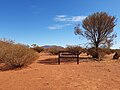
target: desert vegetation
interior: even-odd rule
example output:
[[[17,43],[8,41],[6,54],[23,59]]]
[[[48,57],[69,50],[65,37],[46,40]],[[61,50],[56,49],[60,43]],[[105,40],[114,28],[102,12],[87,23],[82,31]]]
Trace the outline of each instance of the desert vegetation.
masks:
[[[72,53],[76,53],[78,51],[80,53],[82,53],[84,50],[81,46],[77,45],[66,45],[68,46],[64,49],[71,52]]]
[[[39,53],[44,51],[45,49],[44,48],[39,46],[34,46],[36,47],[30,48],[32,49]]]
[[[37,60],[35,59],[39,56],[35,53],[36,52],[32,50],[24,45],[20,44],[15,44],[11,42],[6,40],[6,41],[1,40],[0,43],[0,52],[1,50],[0,55],[0,62],[5,64],[7,66],[15,68],[20,67],[26,66],[30,64],[35,60]]]
[[[47,48],[46,51],[53,55],[58,55],[60,53],[58,52],[64,50],[64,48],[62,47],[56,46],[52,46],[54,47]]]
[[[115,53],[113,57],[113,59],[119,59],[120,55],[120,50],[118,48],[117,50],[116,48]]]
[[[116,36],[117,35],[113,33],[114,29],[114,28],[116,25],[116,17],[114,16],[112,16],[108,14],[105,12],[97,12],[95,13],[94,13],[85,18],[82,23],[82,28],[83,26],[84,30],[80,29],[80,25],[79,24],[74,28],[75,30],[75,34],[78,35],[85,37],[88,41],[90,41],[91,48],[92,46],[94,49],[94,56],[92,55],[94,58],[99,58],[100,54],[99,56],[100,52],[99,54],[100,50],[98,49],[102,47],[110,48],[113,44],[112,42],[113,40]]]
[[[37,57],[37,53],[35,52],[42,53],[40,52],[45,52],[49,53],[53,55],[58,55],[59,51],[66,50],[70,51],[72,53],[76,53],[74,52],[78,51],[81,53],[86,53],[94,58],[102,58],[106,55],[108,55],[114,53],[116,54],[113,57],[113,59],[119,59],[120,56],[119,51],[119,50],[110,49],[110,48],[113,44],[113,41],[116,36],[117,35],[113,33],[114,29],[114,28],[116,25],[116,17],[110,15],[105,12],[97,12],[95,13],[94,13],[85,18],[82,23],[82,26],[84,30],[81,29],[79,24],[74,28],[75,32],[74,30],[75,35],[79,35],[85,37],[91,43],[89,43],[91,47],[89,48],[82,48],[81,46],[73,45],[67,45],[67,47],[65,48],[57,46],[53,46],[53,47],[46,48],[39,46],[36,44],[30,45],[33,47],[29,47],[25,45],[19,44],[15,44],[14,41],[10,40],[5,40],[7,39],[0,40],[0,52],[1,50],[0,57],[0,62],[3,63],[8,66],[13,67],[20,67],[25,66],[32,63]]]
[[[107,48],[98,48],[99,59],[102,60],[102,57],[103,59],[105,55],[109,55],[112,54],[111,50]],[[96,58],[97,53],[95,48],[93,47],[91,48],[86,49],[86,51],[84,51],[88,54],[86,55],[90,55],[94,58]]]

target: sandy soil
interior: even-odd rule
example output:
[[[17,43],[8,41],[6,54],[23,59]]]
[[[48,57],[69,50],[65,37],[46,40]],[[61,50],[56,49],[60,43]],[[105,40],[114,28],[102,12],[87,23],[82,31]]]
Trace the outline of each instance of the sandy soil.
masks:
[[[120,62],[114,60],[110,60],[111,58],[111,56],[107,56],[105,57],[105,61],[99,62],[91,61],[87,60],[87,62],[86,62],[80,61],[80,64],[78,66],[73,60],[68,62],[69,61],[62,61],[61,65],[57,65],[57,56],[53,56],[46,54],[40,54],[40,58],[34,63],[28,67],[21,70],[14,70],[0,71],[0,90],[120,90]],[[83,60],[85,61],[87,59]]]

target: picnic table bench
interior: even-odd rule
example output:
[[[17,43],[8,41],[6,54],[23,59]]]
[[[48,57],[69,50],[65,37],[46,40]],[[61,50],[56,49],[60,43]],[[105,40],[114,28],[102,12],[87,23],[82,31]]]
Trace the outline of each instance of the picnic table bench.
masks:
[[[64,58],[76,58],[77,62],[78,65],[79,63],[79,58],[80,52],[78,51],[73,52],[75,51],[59,51],[58,59],[58,63],[59,65],[61,60],[59,59]]]

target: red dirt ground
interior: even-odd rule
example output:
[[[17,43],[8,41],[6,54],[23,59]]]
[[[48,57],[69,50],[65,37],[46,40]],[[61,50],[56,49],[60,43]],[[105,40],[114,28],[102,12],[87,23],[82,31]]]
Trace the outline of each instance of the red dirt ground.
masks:
[[[110,55],[105,57],[105,61],[98,62],[92,61],[82,62],[81,61],[79,65],[76,64],[76,62],[65,62],[63,61],[60,66],[57,63],[57,56],[54,56],[46,54],[40,54],[40,58],[38,60],[28,67],[20,70],[14,70],[0,71],[0,90],[120,90],[120,63],[119,61],[111,60],[112,56]]]

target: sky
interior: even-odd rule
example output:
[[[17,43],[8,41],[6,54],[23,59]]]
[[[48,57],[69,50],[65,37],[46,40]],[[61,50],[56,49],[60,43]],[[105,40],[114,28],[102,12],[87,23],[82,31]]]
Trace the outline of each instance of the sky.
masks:
[[[29,45],[36,44],[41,46],[46,45],[58,45],[62,46],[71,45],[80,45],[85,46],[89,43],[88,42],[87,40],[74,34],[74,26],[77,24],[81,24],[85,17],[94,13],[103,11],[108,13],[110,15],[114,15],[117,19],[117,24],[114,29],[114,33],[117,33],[117,37],[114,41],[114,44],[112,48],[119,48],[120,46],[120,4],[120,0],[0,0],[0,38],[4,38],[8,39],[15,40],[15,42]]]

